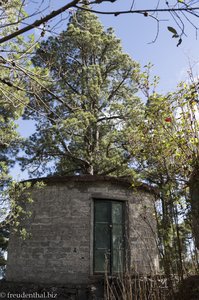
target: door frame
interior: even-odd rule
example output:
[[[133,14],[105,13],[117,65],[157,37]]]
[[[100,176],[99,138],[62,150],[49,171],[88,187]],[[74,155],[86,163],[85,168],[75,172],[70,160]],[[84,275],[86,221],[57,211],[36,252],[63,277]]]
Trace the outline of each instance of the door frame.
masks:
[[[123,248],[123,267],[122,265],[123,271],[121,272],[124,272],[126,268],[126,264],[128,260],[127,249],[128,224],[127,205],[127,201],[125,201],[129,199],[119,199],[121,198],[115,199],[107,197],[101,197],[93,197],[92,200],[92,270],[93,275],[104,275],[106,271],[102,272],[95,272],[95,203],[100,201],[109,203],[109,220],[111,228],[110,231],[110,265],[108,274],[111,276],[114,274],[118,274],[120,272],[113,272],[113,248],[112,241],[113,243],[112,225],[113,227],[112,220],[112,203],[119,202],[122,204],[122,228]]]

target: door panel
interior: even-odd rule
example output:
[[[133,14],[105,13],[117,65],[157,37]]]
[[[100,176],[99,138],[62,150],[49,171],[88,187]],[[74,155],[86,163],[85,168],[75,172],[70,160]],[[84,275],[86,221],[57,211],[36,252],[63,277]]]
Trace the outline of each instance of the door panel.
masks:
[[[96,223],[95,226],[95,245],[96,249],[101,249],[99,248],[106,249],[110,249],[110,239],[111,235],[110,228],[108,223]]]
[[[123,202],[119,201],[105,200],[95,200],[94,203],[94,273],[101,273],[106,271],[110,274],[117,272],[122,272],[124,263],[124,231]]]
[[[99,201],[95,201],[95,222],[106,222],[108,223],[110,219],[110,209],[108,203],[109,202]]]
[[[110,254],[108,250],[102,249],[95,249],[94,262],[95,272],[100,273],[109,272],[110,268]]]
[[[123,206],[122,204],[124,203],[118,202],[112,202],[112,223],[115,224],[122,224],[123,218]]]
[[[112,239],[113,249],[122,249],[123,247],[123,228],[122,224],[114,224],[112,228]]]
[[[117,250],[113,250],[112,259],[112,273],[116,273],[124,271],[123,270],[124,263],[123,258],[124,260],[123,255],[123,249],[115,249]]]

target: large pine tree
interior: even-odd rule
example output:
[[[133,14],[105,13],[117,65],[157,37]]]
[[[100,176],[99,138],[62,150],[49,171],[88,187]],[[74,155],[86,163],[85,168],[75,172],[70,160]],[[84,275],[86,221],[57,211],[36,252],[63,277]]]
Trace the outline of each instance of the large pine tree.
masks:
[[[33,110],[27,112],[27,117],[36,120],[37,131],[30,138],[26,147],[27,156],[24,160],[24,166],[31,164],[33,170],[47,171],[47,163],[53,161],[55,165],[54,172],[60,174],[104,174],[121,175],[128,169],[131,157],[126,149],[126,143],[124,125],[127,120],[132,119],[135,126],[139,119],[142,112],[140,100],[136,95],[137,89],[136,82],[139,76],[139,65],[130,58],[127,54],[123,53],[120,41],[115,36],[112,29],[105,30],[95,15],[89,12],[79,10],[71,17],[66,31],[63,31],[58,37],[51,37],[41,44],[33,60],[35,66],[49,71],[49,80],[46,84],[46,88],[39,87],[37,95],[29,100]]]

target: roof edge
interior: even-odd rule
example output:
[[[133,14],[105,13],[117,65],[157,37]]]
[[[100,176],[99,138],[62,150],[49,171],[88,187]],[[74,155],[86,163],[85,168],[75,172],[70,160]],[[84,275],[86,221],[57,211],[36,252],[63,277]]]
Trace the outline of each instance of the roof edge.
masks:
[[[148,192],[157,194],[157,189],[148,185],[144,183],[141,183],[133,184],[133,180],[132,177],[115,177],[111,176],[95,175],[75,175],[71,176],[52,176],[46,177],[34,178],[22,181],[22,183],[30,182],[34,185],[38,182],[43,182],[47,184],[59,183],[70,182],[109,182],[123,185],[130,188],[140,190],[144,190]]]

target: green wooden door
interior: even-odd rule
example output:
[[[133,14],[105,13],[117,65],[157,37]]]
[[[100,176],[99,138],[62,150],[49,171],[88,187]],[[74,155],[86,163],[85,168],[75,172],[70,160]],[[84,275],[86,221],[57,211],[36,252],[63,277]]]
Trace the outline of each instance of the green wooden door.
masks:
[[[107,271],[110,274],[121,272],[123,271],[124,261],[124,207],[123,202],[119,201],[101,200],[95,200],[94,203],[94,273],[103,273]]]

